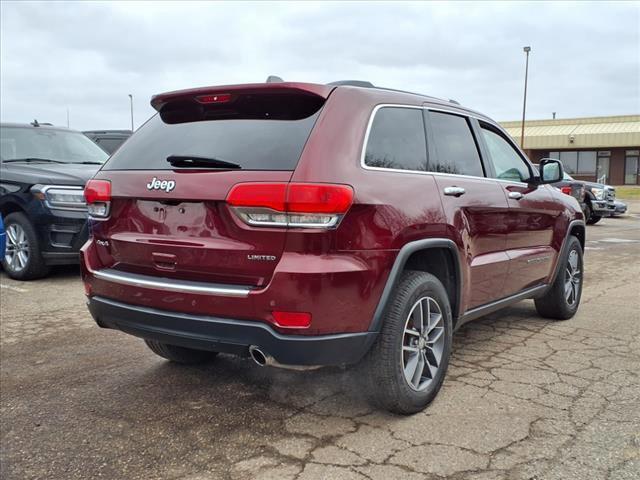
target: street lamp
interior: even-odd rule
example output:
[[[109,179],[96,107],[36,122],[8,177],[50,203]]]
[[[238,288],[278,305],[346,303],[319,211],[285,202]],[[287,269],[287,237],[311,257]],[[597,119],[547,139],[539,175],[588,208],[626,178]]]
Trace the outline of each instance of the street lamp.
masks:
[[[133,98],[132,94],[128,94],[128,95],[130,99],[130,107],[131,125],[131,130],[133,133],[134,127],[133,108]]]
[[[531,46],[526,46],[522,48],[526,55],[525,79],[524,88],[523,111],[522,115],[521,136],[521,147],[524,151],[524,138],[525,120],[526,104],[527,90],[528,70],[529,54],[531,50]]]

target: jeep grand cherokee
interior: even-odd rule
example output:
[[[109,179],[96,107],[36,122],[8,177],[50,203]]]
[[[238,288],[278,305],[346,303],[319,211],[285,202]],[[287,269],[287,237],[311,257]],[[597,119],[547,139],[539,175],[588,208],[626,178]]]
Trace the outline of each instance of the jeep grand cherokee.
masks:
[[[526,157],[499,125],[484,115],[452,103],[421,95],[346,82],[339,84],[270,83],[199,88],[156,95],[150,103],[158,111],[110,159],[85,188],[92,237],[82,250],[83,275],[89,308],[98,325],[141,337],[155,353],[174,362],[193,363],[211,360],[219,352],[250,356],[259,364],[302,366],[356,364],[357,376],[378,406],[408,414],[423,409],[437,394],[447,370],[454,330],[467,322],[524,299],[534,298],[537,311],[546,318],[567,319],[574,315],[580,302],[585,228],[579,202],[546,184],[562,179],[561,163],[543,159],[538,175]]]

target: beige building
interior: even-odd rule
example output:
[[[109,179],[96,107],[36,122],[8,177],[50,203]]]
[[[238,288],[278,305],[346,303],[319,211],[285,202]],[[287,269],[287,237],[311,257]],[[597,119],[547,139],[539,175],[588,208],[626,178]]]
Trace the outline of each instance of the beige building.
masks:
[[[524,149],[534,163],[545,157],[560,159],[566,171],[575,178],[583,180],[596,181],[613,185],[640,184],[640,115],[626,115],[622,116],[576,118],[569,119],[529,120],[525,122]],[[521,121],[510,121],[500,123],[520,145]]]

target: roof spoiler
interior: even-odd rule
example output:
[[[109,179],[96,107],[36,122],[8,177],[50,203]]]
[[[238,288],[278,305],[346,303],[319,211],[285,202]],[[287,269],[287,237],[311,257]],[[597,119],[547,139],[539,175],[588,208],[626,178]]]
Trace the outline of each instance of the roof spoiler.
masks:
[[[150,104],[156,111],[160,111],[166,104],[177,101],[193,101],[201,103],[208,103],[228,101],[231,97],[239,95],[274,94],[295,94],[318,97],[326,99],[335,87],[330,85],[324,85],[305,83],[283,82],[270,82],[272,83],[249,84],[216,86],[206,87],[175,91],[154,95],[151,100]]]

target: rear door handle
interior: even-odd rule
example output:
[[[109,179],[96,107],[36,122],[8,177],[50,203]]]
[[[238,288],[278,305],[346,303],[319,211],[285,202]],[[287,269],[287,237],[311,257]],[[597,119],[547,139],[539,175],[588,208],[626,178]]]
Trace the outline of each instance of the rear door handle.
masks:
[[[511,199],[519,200],[523,198],[524,195],[522,193],[515,191],[508,193],[508,197]]]
[[[445,187],[443,191],[444,191],[444,195],[458,197],[462,195],[466,192],[464,188],[455,186],[451,186],[449,187]]]

